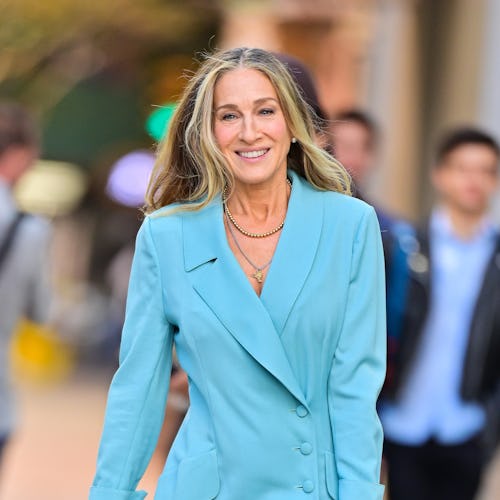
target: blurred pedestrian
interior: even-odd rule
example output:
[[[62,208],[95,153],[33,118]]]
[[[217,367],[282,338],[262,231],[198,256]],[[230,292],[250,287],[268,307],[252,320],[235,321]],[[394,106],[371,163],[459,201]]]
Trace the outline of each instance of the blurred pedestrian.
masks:
[[[428,222],[415,236],[407,261],[406,276],[400,276],[405,304],[398,347],[391,378],[386,383],[380,409],[386,437],[385,454],[389,468],[389,490],[391,500],[473,500],[477,491],[487,454],[498,442],[500,414],[500,234],[488,218],[489,204],[497,188],[500,150],[494,139],[482,131],[472,128],[464,128],[449,132],[439,147],[432,178],[438,200]]]
[[[156,491],[156,499],[195,500],[270,499],[297,498],[305,493],[311,500],[328,498],[382,500],[384,488],[379,483],[382,436],[375,405],[385,372],[385,322],[382,251],[378,224],[373,208],[349,195],[349,176],[332,157],[314,143],[314,127],[309,110],[287,69],[271,53],[258,49],[234,49],[209,56],[189,83],[172,120],[166,140],[162,143],[148,196],[148,213],[137,239],[121,347],[121,363],[111,385],[96,474],[90,496],[91,500],[143,499],[144,493],[135,491],[157,441],[162,422],[171,363],[171,347],[174,342],[179,360],[189,377],[190,408],[168,458]]]
[[[376,168],[379,137],[380,133],[374,120],[368,113],[360,109],[353,108],[340,111],[330,122],[329,129],[331,146],[335,158],[342,163],[354,180],[354,194],[361,199],[365,199],[364,190]],[[381,228],[383,232],[389,231],[397,219],[378,206],[374,205]]]
[[[0,460],[6,445],[15,427],[15,416],[13,396],[9,380],[9,346],[18,321],[22,317],[38,322],[44,321],[48,313],[49,290],[48,281],[48,253],[50,230],[49,224],[40,218],[24,214],[18,210],[12,192],[14,186],[18,180],[32,165],[38,154],[39,148],[37,128],[29,112],[16,103],[0,103]]]

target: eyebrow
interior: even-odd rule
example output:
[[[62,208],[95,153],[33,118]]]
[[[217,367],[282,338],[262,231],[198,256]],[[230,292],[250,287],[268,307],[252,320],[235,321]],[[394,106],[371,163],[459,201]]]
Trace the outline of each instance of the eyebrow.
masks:
[[[260,98],[254,101],[254,106],[257,106],[264,103],[265,102],[270,100],[273,101],[278,104],[278,100],[272,97],[263,97],[265,98]],[[233,109],[237,109],[238,107],[237,105],[233,104],[222,104],[215,109],[215,111],[217,111],[224,108]]]

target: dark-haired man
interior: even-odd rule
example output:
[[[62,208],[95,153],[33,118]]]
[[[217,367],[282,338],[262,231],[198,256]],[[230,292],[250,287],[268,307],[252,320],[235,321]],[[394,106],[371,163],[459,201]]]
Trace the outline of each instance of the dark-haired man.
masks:
[[[355,189],[355,195],[364,200],[363,190],[367,181],[375,166],[379,131],[374,121],[365,111],[353,108],[338,113],[330,123],[329,129],[331,146],[334,155],[348,171],[353,178]],[[384,250],[389,251],[392,246],[392,240],[395,235],[390,234],[394,224],[401,222],[378,206],[374,206],[377,214],[384,239]]]
[[[367,113],[361,110],[352,108],[338,113],[331,122],[330,127],[331,136],[335,157],[344,164],[355,181],[362,184],[374,166],[378,132],[374,121]]]
[[[23,316],[34,321],[41,321],[45,319],[48,309],[47,254],[50,230],[47,222],[34,216],[25,216],[18,211],[12,192],[14,186],[18,180],[32,165],[38,154],[38,132],[31,116],[23,107],[13,103],[0,103],[0,463],[5,445],[13,430],[15,422],[13,400],[8,377],[8,364],[9,344],[17,322]]]
[[[486,447],[492,448],[498,441],[500,408],[500,235],[488,219],[489,204],[497,188],[500,150],[493,138],[478,129],[464,128],[450,132],[439,147],[432,178],[438,199],[427,225],[417,234],[409,252],[403,290],[406,304],[401,321],[399,344],[390,379],[386,383],[380,411],[386,437],[385,454],[389,468],[389,489],[391,500],[472,500],[478,488],[484,463]]]

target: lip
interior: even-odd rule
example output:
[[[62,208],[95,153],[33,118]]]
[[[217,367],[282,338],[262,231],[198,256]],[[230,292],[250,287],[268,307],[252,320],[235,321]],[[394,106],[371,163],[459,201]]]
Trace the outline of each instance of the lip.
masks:
[[[257,161],[265,157],[269,152],[271,148],[261,148],[257,149],[253,149],[239,150],[235,152],[238,157],[246,161]]]

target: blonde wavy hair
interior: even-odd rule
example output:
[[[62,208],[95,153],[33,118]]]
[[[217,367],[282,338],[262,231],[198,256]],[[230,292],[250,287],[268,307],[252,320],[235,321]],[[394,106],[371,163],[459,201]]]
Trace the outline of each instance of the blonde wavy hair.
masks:
[[[313,112],[303,98],[293,78],[285,66],[270,52],[255,48],[237,48],[208,55],[186,87],[170,123],[167,135],[159,144],[156,161],[146,195],[145,214],[173,203],[181,203],[175,210],[200,210],[226,189],[231,193],[234,183],[233,176],[228,164],[217,143],[213,133],[214,119],[213,107],[214,89],[220,77],[229,71],[239,68],[255,69],[267,76],[275,89],[287,124],[292,135],[298,141],[291,144],[287,165],[319,190],[351,194],[351,178],[339,162],[314,142],[316,127]]]

